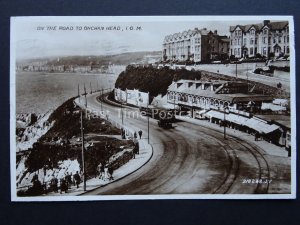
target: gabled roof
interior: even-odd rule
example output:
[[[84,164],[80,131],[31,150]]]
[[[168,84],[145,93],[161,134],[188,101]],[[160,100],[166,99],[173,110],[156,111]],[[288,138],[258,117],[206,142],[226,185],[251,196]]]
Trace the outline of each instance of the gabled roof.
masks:
[[[283,21],[279,22],[271,22],[269,25],[272,31],[273,30],[281,30],[285,28],[287,25],[288,27],[288,21]]]
[[[230,26],[230,32],[233,32],[238,26],[243,32],[247,32],[252,28],[250,27],[254,27],[258,31],[262,29],[266,26],[270,28],[272,30],[281,30],[288,26],[288,21],[281,21],[279,22],[271,22],[266,25],[265,25],[262,23],[256,24],[238,25],[234,26]]]

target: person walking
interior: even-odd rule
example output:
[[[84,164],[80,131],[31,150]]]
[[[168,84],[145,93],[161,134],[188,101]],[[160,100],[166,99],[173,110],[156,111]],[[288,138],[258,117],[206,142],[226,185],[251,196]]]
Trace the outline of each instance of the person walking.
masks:
[[[134,137],[136,140],[137,136],[137,133],[135,131],[134,133]]]
[[[53,174],[53,176],[51,180],[51,190],[55,192],[56,194],[58,191],[58,180]]]
[[[109,180],[114,180],[113,175],[113,169],[112,165],[110,165],[108,166]]]
[[[104,168],[104,179],[109,179],[108,168],[108,164],[106,164]]]
[[[72,181],[72,177],[67,171],[65,178],[66,183],[69,188],[71,187]]]
[[[66,179],[64,178],[63,177],[60,181],[60,194],[62,194],[62,192],[68,193],[66,192],[68,192],[68,188]]]
[[[135,148],[136,152],[135,153],[139,155],[139,143],[138,140],[135,144]]]
[[[142,130],[139,130],[138,135],[139,133],[140,140],[142,136]]]
[[[74,182],[78,189],[79,187],[79,186],[81,179],[79,174],[77,170],[75,175],[74,173],[73,179],[74,177]]]

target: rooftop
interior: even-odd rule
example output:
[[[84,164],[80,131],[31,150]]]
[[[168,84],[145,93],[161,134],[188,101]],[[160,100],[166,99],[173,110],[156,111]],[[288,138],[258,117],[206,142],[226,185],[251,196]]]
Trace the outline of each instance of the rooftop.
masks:
[[[230,32],[232,32],[237,28],[235,27],[239,27],[245,32],[246,32],[252,27],[253,27],[257,30],[261,30],[264,26],[264,25],[263,21],[262,23],[256,24],[240,25],[230,26]],[[267,26],[272,30],[281,30],[288,26],[288,21],[281,21],[279,22],[270,22],[267,24],[265,25]]]

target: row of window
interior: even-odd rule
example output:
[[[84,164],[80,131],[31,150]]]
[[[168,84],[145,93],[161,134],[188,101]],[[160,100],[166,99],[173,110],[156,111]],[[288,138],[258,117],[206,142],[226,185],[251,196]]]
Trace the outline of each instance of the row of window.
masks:
[[[241,40],[243,39],[239,38],[235,38],[234,40],[231,40],[231,45],[241,45]],[[265,37],[262,37],[262,43],[264,44],[271,43],[271,37],[268,37],[269,38]],[[274,45],[276,43],[282,43],[282,37],[274,37],[273,40]],[[250,43],[251,45],[256,44],[257,44],[257,38],[253,39],[255,38],[250,38]],[[283,43],[289,43],[289,36],[283,36]],[[244,40],[243,44],[246,45],[247,45],[247,38],[244,38]],[[268,42],[266,41],[268,40]]]
[[[242,35],[242,31],[235,30],[237,31],[234,32],[235,36],[241,36]],[[255,35],[255,30],[253,29],[249,31],[250,35]],[[264,29],[262,33],[266,35],[268,34],[268,29]],[[288,34],[289,31],[288,26],[285,30]],[[276,33],[281,33],[281,31],[276,30]]]

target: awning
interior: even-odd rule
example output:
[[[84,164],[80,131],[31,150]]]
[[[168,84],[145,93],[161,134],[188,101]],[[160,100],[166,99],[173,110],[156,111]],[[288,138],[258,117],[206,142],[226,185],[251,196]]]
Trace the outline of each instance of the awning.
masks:
[[[208,111],[208,112],[204,114],[207,116],[219,119],[224,120],[224,113],[218,112],[219,111],[210,110],[212,111]],[[226,115],[225,116],[226,118]]]
[[[237,114],[233,114],[229,113],[231,114],[226,115],[226,121],[229,121],[233,123],[241,125],[245,125],[247,120],[249,120],[249,118],[243,116],[235,115]]]
[[[245,125],[261,133],[265,133],[266,134],[274,131],[280,127],[274,124],[270,125],[265,121],[255,118],[251,118],[246,121]]]
[[[271,109],[269,110],[276,111],[285,111],[286,109],[286,107],[278,105],[277,105],[270,103],[262,103],[261,109],[264,110]]]
[[[204,110],[195,110],[195,113],[200,114],[200,115],[205,113],[207,110],[203,109]]]

